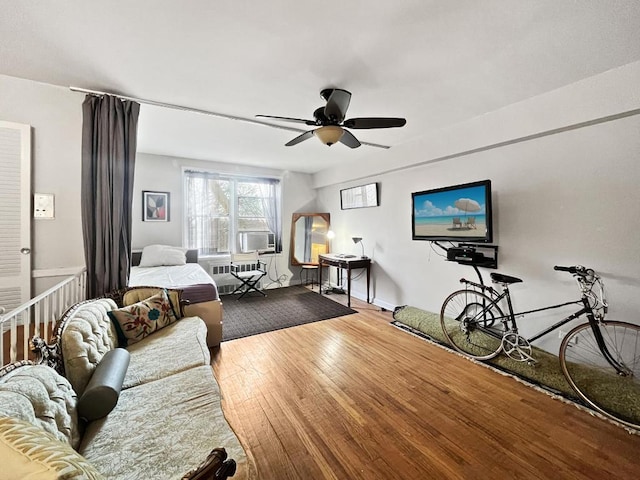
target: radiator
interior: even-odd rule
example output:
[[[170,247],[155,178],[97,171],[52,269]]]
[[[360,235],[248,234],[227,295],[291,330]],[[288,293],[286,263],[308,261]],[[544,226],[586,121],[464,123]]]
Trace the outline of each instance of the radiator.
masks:
[[[208,265],[202,265],[213,279],[217,286],[219,295],[231,294],[241,283],[230,273],[230,265],[228,260],[211,259],[213,260],[208,260]],[[256,264],[247,264],[241,266],[240,271],[247,271],[256,269],[260,266]],[[264,277],[258,285],[262,288],[262,281]]]

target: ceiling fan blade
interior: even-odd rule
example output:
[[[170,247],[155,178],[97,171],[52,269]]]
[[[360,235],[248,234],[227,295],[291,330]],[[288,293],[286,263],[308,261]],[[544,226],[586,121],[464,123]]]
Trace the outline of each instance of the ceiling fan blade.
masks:
[[[313,136],[313,130],[304,133],[293,139],[284,145],[287,146],[293,146]]]
[[[344,119],[350,103],[351,93],[345,90],[339,89],[333,89],[327,101],[327,104],[324,109],[325,116],[333,121],[340,123]]]
[[[311,126],[316,125],[316,121],[295,118],[287,117],[276,116],[266,115],[256,115],[256,117],[267,118],[297,123],[300,123]]]
[[[341,138],[340,137],[340,142],[351,148],[357,148],[361,146],[361,144],[355,136],[345,129],[343,129],[343,134]]]
[[[348,128],[359,129],[389,128],[400,127],[404,126],[406,123],[406,119],[402,118],[369,117],[364,117],[362,118],[353,118],[345,120],[343,126]]]

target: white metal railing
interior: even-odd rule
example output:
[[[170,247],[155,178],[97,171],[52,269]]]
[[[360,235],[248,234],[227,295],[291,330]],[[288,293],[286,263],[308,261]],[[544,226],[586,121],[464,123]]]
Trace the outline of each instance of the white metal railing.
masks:
[[[72,305],[86,298],[86,267],[24,304],[6,314],[0,315],[2,338],[0,345],[0,367],[6,363],[24,359],[28,359],[30,351],[29,345],[30,339],[33,335],[42,336],[46,341],[54,326],[57,319]],[[8,362],[5,356],[5,337],[10,337]],[[18,351],[19,343],[22,343],[22,354],[19,359]],[[19,331],[21,335],[21,341],[19,337]]]

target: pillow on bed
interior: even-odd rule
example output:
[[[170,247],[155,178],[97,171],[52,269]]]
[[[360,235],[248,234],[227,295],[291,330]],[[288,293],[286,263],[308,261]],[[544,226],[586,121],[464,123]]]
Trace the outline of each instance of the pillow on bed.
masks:
[[[165,327],[178,320],[167,293],[164,289],[157,294],[142,301],[123,308],[107,312],[118,332],[119,344],[125,347],[141,340],[152,333]]]
[[[169,266],[186,264],[186,248],[163,245],[150,245],[143,248],[139,267]]]

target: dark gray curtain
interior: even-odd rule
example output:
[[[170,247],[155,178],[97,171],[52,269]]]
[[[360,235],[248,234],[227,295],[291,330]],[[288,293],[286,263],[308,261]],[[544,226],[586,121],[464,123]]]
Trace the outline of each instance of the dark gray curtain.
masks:
[[[82,162],[82,177],[81,196],[84,245],[87,270],[87,298],[93,298],[126,286],[130,267],[133,187],[138,118],[140,105],[135,102],[122,100],[116,97],[87,95],[83,105]]]

